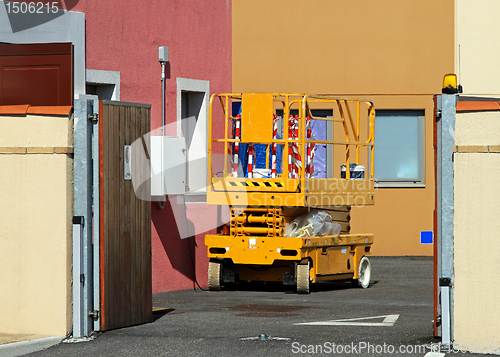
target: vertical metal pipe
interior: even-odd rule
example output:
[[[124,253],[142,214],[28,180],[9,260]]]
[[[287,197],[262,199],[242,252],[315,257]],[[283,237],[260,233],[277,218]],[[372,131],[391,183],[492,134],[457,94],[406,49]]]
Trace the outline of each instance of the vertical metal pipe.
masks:
[[[210,98],[209,108],[209,112],[208,133],[208,169],[209,175],[207,175],[207,189],[212,186],[211,185],[213,173],[212,168],[212,131],[213,101],[215,97],[213,94]],[[224,160],[224,175],[226,174],[227,162],[227,160]],[[224,150],[227,150],[227,146],[225,146]]]
[[[285,139],[285,135],[288,133],[288,141],[290,138],[289,131],[289,95],[285,95],[285,102],[283,110],[283,139]],[[283,170],[282,175],[285,177],[291,177],[290,165],[286,165],[285,160],[287,157],[290,161],[290,143],[291,142],[287,141],[285,145],[283,145],[283,158],[282,162]]]
[[[93,109],[94,119],[92,122],[92,174],[92,195],[93,217],[93,311],[100,311],[100,228],[100,190],[99,181],[100,171],[99,148],[99,120],[101,120],[99,109],[99,100],[93,100]],[[96,331],[100,331],[100,314],[94,319],[93,330]]]
[[[162,70],[161,78],[162,86],[162,136],[165,136],[165,68],[166,62],[161,62]]]
[[[359,152],[360,144],[359,146],[360,130],[360,102],[357,102],[356,109],[356,143],[357,141],[356,150],[356,164],[359,164]]]
[[[161,60],[162,72],[161,76],[162,92],[162,128],[161,126],[162,137],[166,136],[165,135],[165,70],[166,62],[162,61]],[[160,178],[162,185],[163,188],[164,186],[164,156],[163,158],[164,150],[164,141],[162,138],[161,145],[161,169]],[[164,209],[165,201],[159,201],[158,204],[160,209]],[[187,179],[186,182],[187,184]]]
[[[227,153],[228,149],[228,143],[227,141],[229,128],[228,130],[229,120],[229,98],[226,94],[224,97],[224,101],[222,101],[221,97],[219,97],[223,106],[224,120],[224,153]],[[224,176],[228,172],[227,167],[227,159],[224,159]],[[212,123],[210,123],[210,131],[212,128]],[[211,135],[209,139],[210,140],[212,140]]]
[[[369,136],[373,145],[370,148],[371,157],[370,164],[370,180],[374,180],[374,156],[375,148],[374,150],[375,140],[375,110],[372,104],[370,104],[369,113],[369,122],[370,120],[369,131],[370,131]]]

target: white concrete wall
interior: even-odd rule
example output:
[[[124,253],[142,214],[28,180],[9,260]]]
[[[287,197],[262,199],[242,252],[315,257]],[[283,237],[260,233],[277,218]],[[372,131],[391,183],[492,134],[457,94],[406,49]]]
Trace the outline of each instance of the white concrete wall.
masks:
[[[479,152],[473,153],[457,152],[454,161],[454,206],[455,210],[454,223],[454,340],[458,347],[465,346],[470,350],[493,351],[500,347],[500,314],[498,274],[500,270],[500,152]],[[468,151],[475,146],[476,150],[488,151],[487,146],[498,146],[500,142],[500,112],[477,112],[473,113],[458,113],[456,117],[456,144]]]
[[[480,111],[476,112],[460,113],[456,115],[455,132],[455,144],[458,145],[500,145],[500,112],[496,111]]]
[[[22,333],[65,336],[71,331],[71,223],[73,194],[72,189],[72,159],[68,154],[14,153],[6,153],[9,149],[20,148],[31,148],[72,147],[72,119],[65,116],[21,116],[11,117],[0,114],[0,168],[0,190],[2,196],[0,206],[0,333]]]
[[[497,17],[500,12],[500,0],[455,0],[455,70],[464,89],[464,94],[486,95],[500,95],[500,67],[497,62],[500,55],[500,42],[497,37],[500,32],[500,22]]]

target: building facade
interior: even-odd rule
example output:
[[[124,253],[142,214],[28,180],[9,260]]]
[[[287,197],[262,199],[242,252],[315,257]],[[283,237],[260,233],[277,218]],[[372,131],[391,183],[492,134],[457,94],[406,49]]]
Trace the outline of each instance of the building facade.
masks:
[[[158,61],[158,46],[168,46],[168,61],[166,71],[166,136],[182,136],[180,121],[182,116],[181,109],[189,99],[196,100],[196,95],[202,95],[205,107],[211,93],[231,91],[231,1],[176,1],[170,2],[158,1],[125,4],[114,2],[80,1],[73,10],[85,13],[86,27],[86,73],[94,76],[91,81],[87,76],[87,93],[92,93],[95,88],[105,90],[109,83],[105,78],[119,73],[119,97],[121,101],[151,104],[151,127],[155,135],[161,135],[162,118],[161,85],[161,67]],[[173,212],[179,207],[173,197],[161,210],[157,202],[152,202],[152,242],[153,292],[194,288],[193,260],[199,284],[206,285],[206,270],[208,262],[203,241],[205,230],[206,222],[216,218],[216,211],[203,204],[206,199],[202,191],[193,195],[193,203],[189,203],[187,219],[195,223],[189,239],[179,232],[188,221],[175,220]]]
[[[214,92],[231,92],[231,1],[156,1],[134,4],[115,2],[86,1],[58,5],[71,6],[58,15],[40,22],[38,26],[23,26],[23,19],[9,16],[9,5],[0,1],[0,43],[10,44],[57,43],[71,43],[73,47],[73,91],[75,100],[84,94],[95,95],[100,99],[150,104],[152,135],[161,135],[162,107],[161,67],[158,55],[159,46],[168,46],[168,61],[166,67],[166,136],[184,136],[181,120],[188,116],[196,118],[193,130],[196,135],[206,134],[208,97]],[[26,232],[26,214],[39,212],[36,222],[42,221],[45,213],[23,201],[30,209],[13,220],[4,215],[0,236],[3,252],[11,257],[19,257],[18,262],[33,262],[34,266],[8,265],[8,277],[2,289],[11,292],[3,298],[10,303],[1,305],[9,311],[2,312],[1,332],[64,336],[72,332],[72,264],[71,217],[74,212],[71,204],[72,188],[59,185],[57,189],[66,190],[57,202],[51,202],[58,207],[52,218],[57,224],[64,244],[43,244],[42,235],[34,242]],[[202,204],[206,200],[203,188],[197,186],[196,175],[193,171],[189,203],[178,206],[175,196],[163,205],[156,201],[152,202],[152,247],[151,251],[153,292],[194,288],[196,276],[200,285],[206,286],[208,259],[203,241],[206,230],[212,232],[215,228],[211,222],[216,220],[216,209]],[[38,286],[43,286],[43,298],[50,301],[55,310],[49,309],[37,300],[23,295]],[[44,256],[51,256],[53,260],[32,259],[40,243],[43,247]],[[186,218],[181,221],[175,219],[174,212],[178,207],[187,208]],[[23,176],[13,163],[5,184],[11,183],[8,178]],[[38,269],[37,284],[33,284],[34,277],[26,278],[31,269]],[[37,194],[47,201],[50,191],[42,191]],[[47,314],[52,314],[51,324],[42,323]],[[26,241],[31,241],[32,250],[22,249]],[[4,109],[3,116],[10,116],[12,110]],[[193,153],[198,149],[199,142],[194,142]],[[12,161],[12,157],[1,154],[3,159]],[[66,176],[59,179],[66,182]],[[50,170],[43,174],[51,175]]]
[[[440,91],[444,73],[454,72],[454,1],[425,1],[416,3],[384,1],[374,3],[369,1],[352,2],[340,1],[317,1],[312,4],[299,1],[233,1],[233,92],[276,92],[325,93],[348,97],[372,100],[376,107],[375,160],[375,177],[377,181],[374,206],[352,208],[351,233],[371,233],[375,234],[374,255],[432,255],[432,244],[421,244],[421,232],[433,231],[434,189],[433,118],[433,95]]]

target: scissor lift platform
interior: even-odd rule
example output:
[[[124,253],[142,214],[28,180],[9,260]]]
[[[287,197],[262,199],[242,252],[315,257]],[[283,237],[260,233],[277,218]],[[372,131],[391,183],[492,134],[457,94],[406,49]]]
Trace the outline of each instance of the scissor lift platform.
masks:
[[[209,290],[220,290],[221,286],[239,281],[280,281],[287,285],[296,285],[298,293],[309,293],[309,284],[323,281],[350,280],[357,286],[368,287],[371,273],[370,263],[366,256],[370,254],[374,238],[372,234],[350,234],[350,206],[374,205],[373,157],[374,127],[374,108],[372,102],[301,94],[244,93],[240,94],[219,94],[211,96],[209,123],[209,179],[207,191],[207,203],[230,207],[230,223],[222,226],[217,234],[207,235],[205,239],[210,260],[208,274]],[[341,228],[340,234],[308,237],[290,237],[285,235],[285,226],[297,217],[313,209],[325,210]],[[330,170],[326,177],[318,178],[314,173],[312,148],[316,145],[324,145]],[[252,173],[252,148],[258,144],[265,151],[264,177]],[[326,121],[326,138],[320,140],[312,137],[310,127],[311,120]],[[351,178],[351,169],[345,169],[345,177],[341,177],[340,166],[350,168],[353,162],[367,168],[368,177]],[[331,116],[319,117],[312,115],[318,106],[322,111],[331,107]],[[214,103],[218,100],[222,104],[218,123],[214,118]],[[230,115],[229,111],[238,101],[241,109],[239,115]],[[246,152],[238,152],[245,144],[247,148]],[[214,160],[216,153],[224,158]]]

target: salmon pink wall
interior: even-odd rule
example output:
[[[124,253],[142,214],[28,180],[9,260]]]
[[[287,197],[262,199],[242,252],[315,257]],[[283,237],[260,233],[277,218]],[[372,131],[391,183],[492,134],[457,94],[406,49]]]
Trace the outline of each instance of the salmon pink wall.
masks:
[[[88,0],[79,2],[72,10],[86,13],[86,69],[120,71],[120,101],[152,104],[151,130],[161,126],[161,67],[158,61],[158,46],[169,46],[169,60],[166,85],[166,122],[170,123],[176,121],[176,77],[210,81],[210,93],[230,92],[232,80],[231,57],[231,0],[225,0],[156,0],[144,2],[132,1],[108,1]],[[210,225],[216,218],[216,207],[210,207],[203,204],[191,205],[186,219],[193,224],[196,232],[195,238],[181,239],[169,203],[161,211],[156,203],[152,203],[152,244],[153,292],[194,288],[192,261],[196,266],[198,281],[204,287],[207,283],[206,273],[208,264],[201,226]],[[190,246],[193,250],[193,261],[189,252]]]

